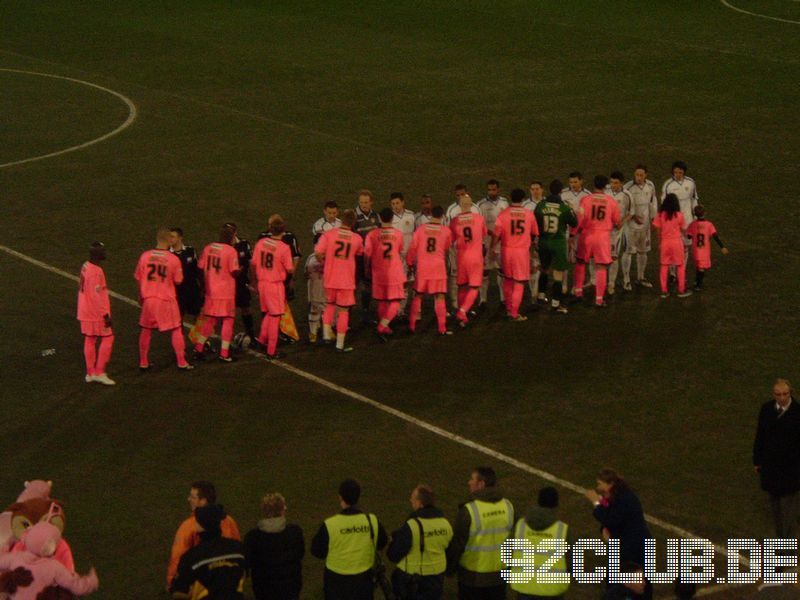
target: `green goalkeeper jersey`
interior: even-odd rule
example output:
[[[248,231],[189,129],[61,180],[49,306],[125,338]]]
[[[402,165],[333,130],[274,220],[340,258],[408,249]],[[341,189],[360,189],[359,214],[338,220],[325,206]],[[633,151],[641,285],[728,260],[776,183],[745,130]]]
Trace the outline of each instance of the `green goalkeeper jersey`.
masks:
[[[540,234],[540,241],[565,240],[566,238],[567,228],[577,226],[577,218],[572,209],[557,196],[550,196],[539,202],[535,210],[535,214]]]

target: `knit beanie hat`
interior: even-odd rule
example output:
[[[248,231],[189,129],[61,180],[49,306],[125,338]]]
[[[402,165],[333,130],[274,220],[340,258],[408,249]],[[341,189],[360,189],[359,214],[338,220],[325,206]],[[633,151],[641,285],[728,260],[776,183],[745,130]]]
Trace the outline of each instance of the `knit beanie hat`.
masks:
[[[214,533],[221,533],[220,523],[226,516],[223,506],[216,504],[207,504],[209,505],[199,507],[195,509],[195,517],[200,526],[207,532]]]

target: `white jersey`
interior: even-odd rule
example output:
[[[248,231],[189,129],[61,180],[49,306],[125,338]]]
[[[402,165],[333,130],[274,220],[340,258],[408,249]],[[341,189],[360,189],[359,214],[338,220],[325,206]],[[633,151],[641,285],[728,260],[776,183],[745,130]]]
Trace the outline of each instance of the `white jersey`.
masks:
[[[392,226],[397,229],[403,234],[404,248],[401,255],[405,256],[410,246],[414,233],[416,225],[415,224],[416,219],[415,215],[412,211],[405,209],[402,214],[399,215],[395,213],[393,215]]]
[[[449,225],[452,219],[454,218],[462,212],[459,202],[453,202],[447,209],[443,221],[445,225]],[[469,211],[476,214],[481,214],[481,212],[475,204],[473,203]]]
[[[622,187],[619,192],[614,192],[610,185],[605,188],[605,193],[611,196],[616,202],[620,211],[620,219],[623,219],[630,214],[632,206],[632,198],[629,192]],[[622,231],[628,224],[622,227],[618,227],[614,226],[611,232],[612,246],[614,250],[613,256],[615,257],[619,251],[621,240],[621,235]]]
[[[310,252],[305,264],[305,275],[307,280],[308,298],[308,303],[325,303],[326,301],[323,283],[323,262],[319,260],[314,252]]]
[[[591,194],[591,192],[585,188],[582,188],[579,192],[575,192],[569,187],[561,191],[560,195],[563,202],[565,202],[575,213],[577,215],[579,214],[580,202],[582,198]]]
[[[504,196],[499,196],[493,201],[486,197],[485,197],[478,202],[477,206],[486,223],[487,228],[489,232],[493,231],[497,216],[504,210],[509,207],[509,202]]]
[[[537,204],[540,202],[530,197],[524,200],[521,205],[524,209],[528,210],[534,214]]]
[[[429,214],[425,214],[421,212],[417,212],[415,215],[415,229],[421,226],[429,223],[433,217]]]
[[[647,179],[644,184],[640,186],[633,180],[624,184],[623,189],[627,191],[631,197],[632,205],[627,213],[640,218],[642,222],[638,223],[632,219],[627,224],[628,229],[637,231],[642,230],[649,230],[650,224],[657,214],[658,206],[656,188],[653,182]]]
[[[312,227],[312,235],[315,239],[319,236],[328,231],[332,229],[339,228],[341,225],[341,221],[338,217],[332,222],[328,221],[325,217],[321,217],[315,222]]]
[[[662,202],[668,193],[672,193],[676,195],[679,201],[681,210],[687,227],[694,220],[693,209],[698,203],[698,198],[695,181],[689,177],[684,177],[682,181],[678,182],[673,176],[663,184],[661,198]]]

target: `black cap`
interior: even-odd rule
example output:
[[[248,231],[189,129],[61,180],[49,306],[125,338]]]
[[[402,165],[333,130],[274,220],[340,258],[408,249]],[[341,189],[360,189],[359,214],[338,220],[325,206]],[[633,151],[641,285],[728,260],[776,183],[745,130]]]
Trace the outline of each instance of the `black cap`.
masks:
[[[222,505],[214,504],[209,504],[196,508],[194,514],[196,519],[199,524],[206,532],[217,533],[221,532],[220,522],[227,516]]]

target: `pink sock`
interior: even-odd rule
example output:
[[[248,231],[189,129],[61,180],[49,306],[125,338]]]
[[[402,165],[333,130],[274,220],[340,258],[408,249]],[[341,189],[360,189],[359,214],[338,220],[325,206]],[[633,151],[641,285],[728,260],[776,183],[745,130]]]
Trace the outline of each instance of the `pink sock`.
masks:
[[[460,305],[460,307],[466,314],[470,310],[478,296],[479,292],[479,289],[470,287],[465,292],[463,301]]]
[[[323,315],[323,324],[331,326],[333,325],[334,319],[336,312],[336,305],[332,303],[327,303]]]
[[[139,346],[140,362],[139,360],[140,367],[145,367],[149,366],[149,361],[148,357],[152,334],[152,330],[148,328],[141,328],[139,339]]]
[[[413,299],[411,303],[411,307],[409,313],[409,321],[408,325],[410,330],[414,332],[416,328],[417,319],[421,312],[422,296],[417,294]]]
[[[185,341],[183,335],[182,327],[177,327],[171,331],[171,342],[176,356],[178,367],[184,367],[187,363],[185,356]]]
[[[100,373],[95,373],[96,354],[96,337],[92,336],[84,336],[84,354],[86,366],[86,374],[92,376]]]
[[[266,346],[267,344],[268,338],[269,318],[269,314],[263,314],[262,318],[258,340],[262,344]]]
[[[683,263],[677,267],[677,271],[678,289],[679,293],[685,293],[685,283],[686,267],[685,263]]]
[[[575,296],[582,296],[585,279],[586,271],[586,267],[585,263],[579,262],[575,264],[574,275],[574,285],[573,285]]]
[[[398,315],[400,305],[400,301],[394,300],[387,302],[383,318],[390,323]]]
[[[598,267],[595,274],[596,280],[596,303],[600,305],[603,301],[607,285],[607,281],[608,273],[606,268]]]
[[[230,345],[233,337],[234,325],[234,318],[230,317],[222,317],[221,334],[221,350],[220,355],[223,357],[228,357]]]
[[[513,313],[512,303],[512,299],[514,283],[512,279],[506,278],[503,281],[503,295],[506,307],[506,309],[509,314]]]
[[[512,280],[511,305],[510,315],[515,318],[518,316],[524,292],[524,288],[523,284]]]
[[[349,318],[349,311],[346,309],[342,309],[337,316],[337,335],[342,335],[346,334],[348,330]]]
[[[212,335],[217,323],[218,319],[217,317],[206,316],[205,320],[202,326],[200,333],[201,338],[203,338],[203,342],[195,344],[195,350],[198,352],[203,352],[204,344],[208,337]]]
[[[660,281],[661,285],[662,293],[668,293],[668,277],[669,265],[660,265]]]
[[[265,319],[268,323],[267,328],[267,353],[272,356],[276,353],[279,336],[280,315],[270,315]]]
[[[457,299],[458,305],[460,308],[463,307],[465,297],[466,297],[467,292],[468,288],[462,286],[458,288]]]
[[[438,328],[439,333],[444,333],[446,330],[446,325],[447,311],[446,307],[445,298],[437,297],[434,302],[434,306],[435,312],[437,318]]]
[[[114,341],[114,335],[101,337],[99,347],[95,372],[98,375],[106,372],[106,366],[110,359]]]

